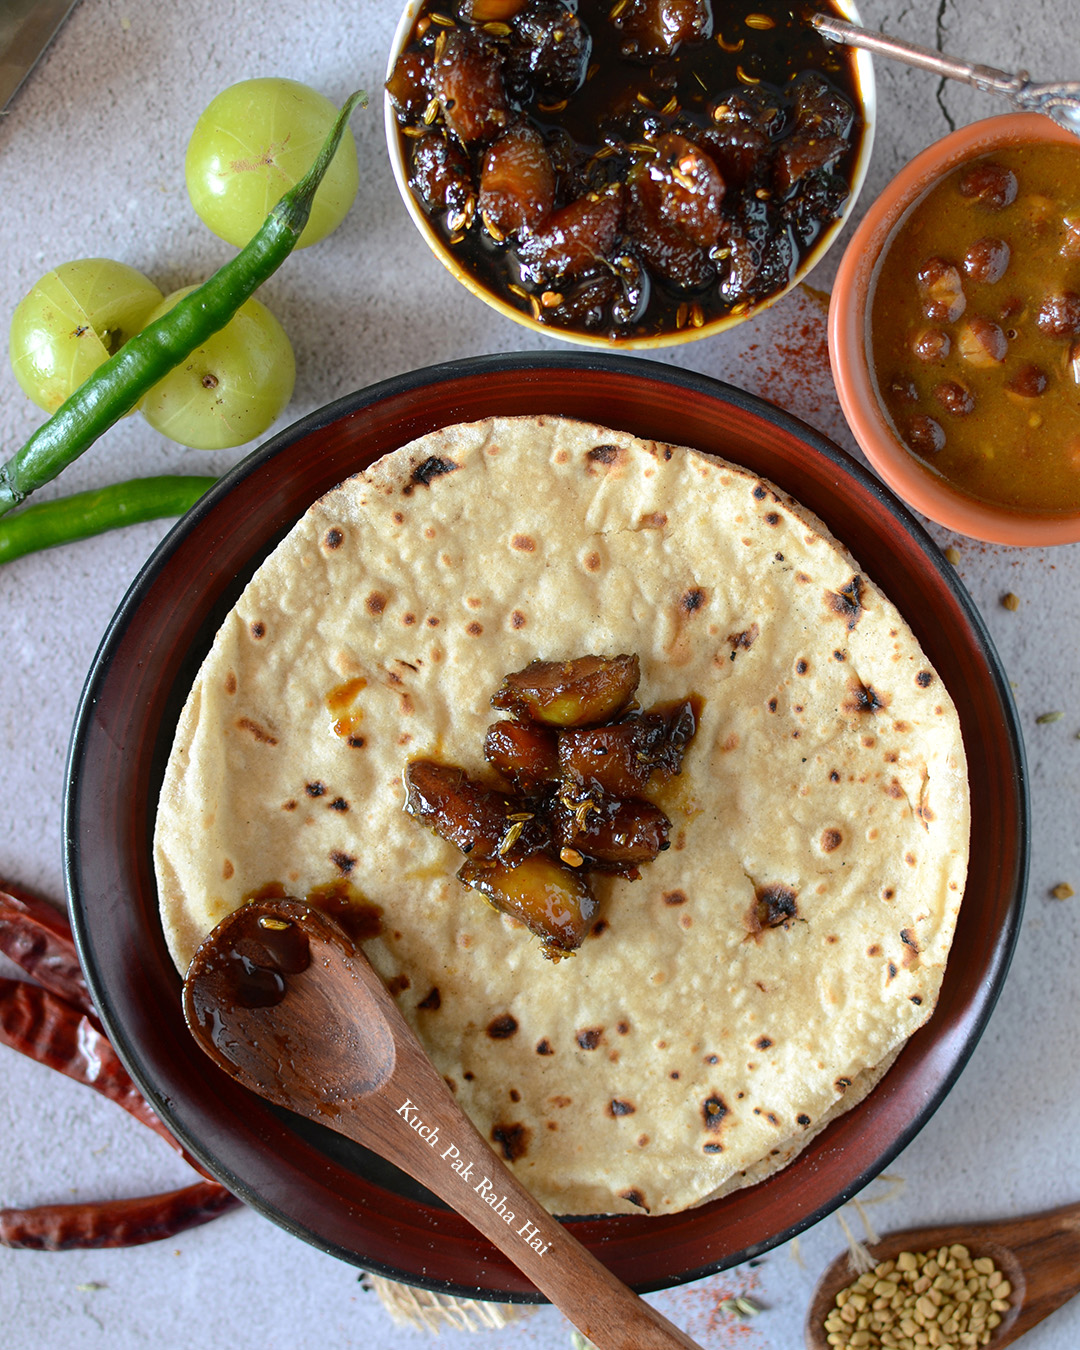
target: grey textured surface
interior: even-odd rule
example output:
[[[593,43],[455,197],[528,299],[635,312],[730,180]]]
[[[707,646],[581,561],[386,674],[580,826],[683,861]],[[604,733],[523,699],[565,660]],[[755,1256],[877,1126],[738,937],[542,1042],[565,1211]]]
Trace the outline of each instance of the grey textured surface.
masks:
[[[340,100],[356,85],[378,93],[397,10],[394,2],[311,0],[307,5],[83,0],[0,124],[0,314],[7,315],[40,273],[65,260],[103,254],[150,273],[165,290],[200,279],[230,254],[191,213],[182,179],[184,147],[198,113],[222,87],[255,74],[288,74]],[[959,549],[958,572],[984,614],[1014,687],[1030,759],[1035,840],[1030,893],[1016,959],[991,1025],[947,1102],[891,1168],[904,1188],[867,1211],[880,1229],[970,1217],[1010,1216],[1080,1198],[1080,1147],[1074,1121],[1080,1098],[1080,1005],[1074,992],[1080,951],[1080,899],[1053,901],[1049,888],[1067,880],[1080,892],[1080,671],[1080,546],[1022,551],[957,540],[934,527],[936,538]],[[224,1347],[425,1346],[430,1335],[396,1327],[353,1269],[301,1244],[252,1213],[240,1211],[173,1241],[125,1251],[52,1255],[0,1250],[0,1317],[8,1350],[124,1350],[145,1345]],[[343,227],[324,244],[294,256],[263,293],[293,339],[299,368],[296,396],[281,425],[346,392],[407,370],[463,355],[545,345],[466,296],[416,238],[393,188],[377,101],[354,121],[362,168],[361,196]],[[162,522],[24,559],[0,571],[0,872],[58,898],[63,895],[60,836],[65,750],[80,687],[113,611],[166,527]],[[0,1206],[138,1194],[185,1184],[191,1173],[159,1142],[102,1099],[7,1051],[0,1051]],[[796,1350],[813,1280],[846,1241],[834,1216],[762,1262],[656,1298],[704,1347]],[[865,23],[983,62],[1061,78],[1080,74],[1074,0],[915,0],[906,5],[864,4]],[[793,378],[784,351],[822,338],[820,301],[802,291],[751,324],[662,358],[768,396],[853,449],[823,365],[811,380]],[[864,204],[919,150],[952,127],[1000,110],[990,97],[878,60],[879,128]],[[201,455],[166,443],[136,417],[118,426],[42,496],[104,484],[136,473],[223,471],[241,452]],[[568,1325],[548,1307],[501,1332],[442,1333],[447,1348],[567,1347]],[[39,422],[5,366],[0,373],[0,426],[5,454]],[[1071,1350],[1080,1343],[1080,1301],[1029,1334],[1030,1350]],[[749,1290],[768,1309],[745,1327],[718,1309],[725,1293]],[[1022,597],[1016,613],[999,604],[1005,590]],[[827,289],[832,273],[827,260],[812,282]],[[1060,708],[1064,719],[1040,726],[1037,715]]]

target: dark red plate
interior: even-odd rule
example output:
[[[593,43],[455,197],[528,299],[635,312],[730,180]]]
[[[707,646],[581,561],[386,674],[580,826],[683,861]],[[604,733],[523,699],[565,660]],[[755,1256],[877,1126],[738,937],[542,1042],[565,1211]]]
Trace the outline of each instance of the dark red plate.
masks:
[[[442,425],[500,414],[563,414],[723,455],[769,478],[823,518],[905,615],[959,707],[972,787],[973,844],[967,896],[937,1010],[874,1092],[822,1132],[792,1165],[757,1186],[672,1217],[622,1216],[575,1220],[574,1231],[619,1277],[642,1292],[669,1286],[736,1264],[801,1232],[857,1192],[913,1138],[952,1087],[982,1032],[1007,974],[1022,911],[1029,852],[1027,784],[1021,736],[1006,679],[977,610],[931,539],[898,499],[835,445],[771,405],[705,377],[639,358],[574,353],[474,358],[412,373],[349,396],[297,423],[246,458],[169,534],[137,578],[109,628],[88,679],[75,726],[69,765],[65,844],[69,897],[83,965],[108,1033],[140,1088],[192,1153],[244,1200],[292,1233],[348,1261],[399,1280],[467,1296],[526,1301],[539,1297],[517,1270],[462,1220],[386,1164],[334,1134],[266,1105],[219,1072],[189,1036],[181,1013],[180,984],[159,927],[150,838],[158,790],[180,709],[214,633],[255,568],[316,497],[387,451]]]

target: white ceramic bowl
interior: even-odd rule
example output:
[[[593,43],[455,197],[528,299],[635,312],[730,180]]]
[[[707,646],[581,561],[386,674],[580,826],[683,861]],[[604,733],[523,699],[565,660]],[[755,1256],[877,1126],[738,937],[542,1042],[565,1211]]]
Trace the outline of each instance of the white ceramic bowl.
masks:
[[[408,182],[408,170],[394,109],[388,95],[384,93],[384,124],[389,157],[400,195],[419,233],[438,259],[464,287],[501,315],[537,333],[579,345],[610,350],[646,350],[678,345],[726,331],[775,303],[805,279],[827,253],[854,210],[869,166],[876,124],[876,96],[871,54],[860,49],[853,52],[864,130],[852,177],[852,188],[841,215],[824,230],[786,287],[756,302],[742,313],[725,315],[699,327],[689,326],[652,336],[615,339],[540,323],[484,286],[469,270],[461,265],[430,222],[413,195]],[[421,4],[419,0],[408,0],[395,32],[388,61],[386,79],[390,78],[400,54],[408,45]],[[848,0],[835,0],[834,9],[855,24],[861,22],[855,5]]]

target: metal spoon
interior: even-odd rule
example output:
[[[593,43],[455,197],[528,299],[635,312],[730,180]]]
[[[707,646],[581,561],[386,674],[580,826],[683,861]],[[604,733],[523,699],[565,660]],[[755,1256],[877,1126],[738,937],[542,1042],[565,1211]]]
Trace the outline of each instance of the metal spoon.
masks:
[[[1080,136],[1080,81],[1047,83],[1035,83],[1024,70],[1013,74],[988,66],[957,60],[935,50],[865,29],[841,19],[814,13],[810,21],[827,39],[868,50],[970,85],[981,91],[1005,95],[1017,110],[1043,113],[1074,133]]]
[[[888,1235],[868,1249],[875,1264],[896,1258],[901,1252],[930,1252],[959,1243],[967,1248],[972,1259],[989,1256],[1011,1286],[1010,1306],[988,1341],[988,1350],[1002,1350],[1080,1291],[1080,1204],[1075,1203],[1046,1212],[1010,1220],[909,1229]],[[824,1325],[838,1292],[857,1278],[846,1251],[826,1269],[815,1290],[805,1328],[806,1350],[830,1350]]]
[[[448,1203],[504,1253],[601,1350],[701,1350],[691,1339],[626,1287],[531,1196],[468,1120],[401,1015],[379,977],[339,924],[301,901],[272,899],[249,902],[222,921],[196,951],[184,983],[184,1012],[190,1029],[202,1048],[225,1071],[258,1095],[331,1128],[391,1161]]]

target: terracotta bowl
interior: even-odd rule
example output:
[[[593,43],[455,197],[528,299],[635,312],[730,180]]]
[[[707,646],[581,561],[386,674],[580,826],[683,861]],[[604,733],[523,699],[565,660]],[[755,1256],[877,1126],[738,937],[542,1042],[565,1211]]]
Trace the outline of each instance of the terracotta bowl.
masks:
[[[865,127],[853,174],[852,189],[840,217],[825,229],[786,287],[755,303],[746,312],[724,316],[697,328],[690,326],[653,336],[614,340],[539,322],[485,287],[468,269],[462,266],[425,215],[408,184],[408,171],[394,110],[388,95],[384,95],[385,136],[392,170],[401,197],[417,231],[436,257],[466,289],[504,317],[536,333],[584,347],[626,350],[647,350],[679,345],[728,330],[776,302],[802,282],[826,254],[854,211],[869,165],[876,124],[876,98],[873,67],[868,51],[852,50]],[[388,60],[387,79],[393,71],[399,56],[408,43],[422,0],[409,0],[397,27]],[[852,0],[835,0],[834,10],[853,23],[861,22]]]
[[[939,180],[963,162],[1012,144],[1045,141],[1080,147],[1076,137],[1044,115],[1031,113],[996,116],[967,126],[939,140],[916,157],[894,179],[870,207],[845,251],[832,292],[829,316],[829,349],[839,401],[858,444],[883,479],[905,502],[934,521],[964,535],[996,544],[1042,546],[1080,541],[1080,514],[1036,514],[995,506],[966,495],[920,464],[901,442],[880,401],[871,365],[869,319],[876,273],[891,240],[908,213]]]
[[[821,1132],[791,1165],[758,1185],[676,1215],[595,1217],[571,1221],[575,1232],[623,1280],[643,1291],[678,1284],[740,1262],[801,1232],[858,1191],[908,1143],[941,1103],[976,1045],[1003,984],[1019,928],[1029,856],[1027,785],[1022,742],[1008,684],[977,609],[920,523],[871,474],[823,437],[767,403],[705,377],[635,357],[565,352],[474,358],[405,375],[353,394],[295,424],[240,463],[175,527],[143,569],[109,627],[86,685],[72,741],[65,820],[65,853],[70,904],[83,965],[109,1035],[142,1091],[193,1155],[247,1203],[291,1233],[349,1262],[409,1283],[473,1297],[533,1302],[539,1295],[515,1267],[462,1219],[389,1165],[340,1136],[257,1099],[212,1064],[185,1028],[177,976],[159,922],[151,843],[156,802],[179,713],[213,636],[255,569],[317,496],[380,456],[440,426],[489,416],[560,413],[729,457],[775,482],[824,519],[904,613],[957,705],[970,764],[974,842],[968,891],[936,1012],[907,1044],[878,1088]]]

